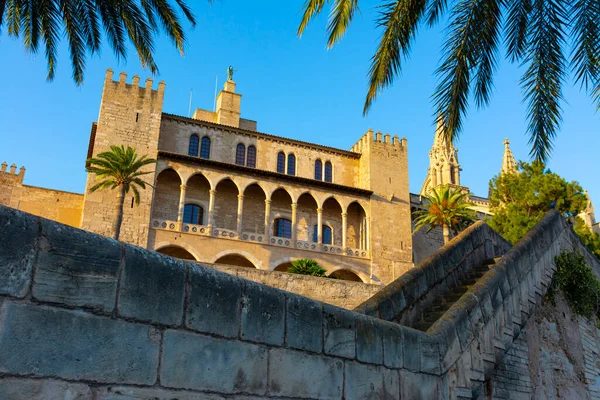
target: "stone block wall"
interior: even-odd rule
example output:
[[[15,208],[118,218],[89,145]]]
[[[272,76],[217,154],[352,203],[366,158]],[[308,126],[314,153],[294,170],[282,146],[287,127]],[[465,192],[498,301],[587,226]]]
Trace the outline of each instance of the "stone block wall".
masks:
[[[203,265],[252,281],[283,290],[346,309],[352,309],[364,301],[370,298],[383,288],[383,286],[364,283],[332,279],[293,274],[275,271],[269,271],[225,265],[202,263]]]
[[[363,399],[368,398],[411,399],[536,398],[535,369],[532,354],[540,353],[528,336],[544,303],[544,297],[555,267],[553,258],[563,250],[580,248],[581,242],[557,212],[551,212],[518,243],[425,333],[400,325],[340,308],[126,244],[0,206],[0,359],[0,398],[10,400],[31,397],[94,399],[143,398],[217,399],[287,398],[306,399]],[[598,331],[590,322],[563,317],[570,330],[579,332],[582,356],[574,375],[583,384],[564,392],[568,398],[598,398],[600,377]],[[491,240],[485,239],[486,231],[481,225],[471,228],[466,239],[490,249]],[[424,290],[432,272],[421,267],[407,296]],[[447,257],[440,267],[461,264],[451,244],[434,257]],[[376,310],[384,314],[384,303],[396,307],[390,297]],[[560,351],[551,349],[548,356],[560,357]],[[526,358],[531,379],[524,376]],[[541,331],[552,337],[553,327]],[[559,378],[549,374],[551,385]],[[597,260],[591,267],[600,272]],[[403,299],[409,304],[417,297]]]
[[[459,286],[461,281],[467,279],[467,273],[487,259],[503,256],[512,246],[497,233],[483,222],[479,221],[463,231],[438,252],[431,256],[390,284],[370,299],[357,307],[356,310],[364,314],[390,321],[394,321],[406,325],[413,325],[418,319],[422,311],[431,305],[431,303],[453,288]]]
[[[309,399],[420,398],[427,399],[443,397],[439,347],[427,334],[343,309],[139,248],[4,207],[0,207],[0,250],[0,397],[9,400],[43,397],[57,399],[127,399],[136,398],[221,399],[286,398]]]

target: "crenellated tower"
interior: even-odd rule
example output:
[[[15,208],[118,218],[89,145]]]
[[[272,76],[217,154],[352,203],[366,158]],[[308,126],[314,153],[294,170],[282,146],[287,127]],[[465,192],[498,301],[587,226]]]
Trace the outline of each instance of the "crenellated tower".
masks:
[[[3,187],[0,191],[0,205],[6,205],[17,209],[19,201],[25,173],[25,167],[22,166],[17,174],[17,166],[14,164],[11,165],[9,171],[7,162],[3,162],[0,166],[0,187]]]
[[[160,81],[157,89],[153,89],[153,79],[146,79],[145,86],[140,86],[140,78],[136,74],[132,79],[131,84],[127,83],[127,76],[124,72],[120,74],[118,81],[113,81],[113,71],[108,68],[105,78],[98,120],[92,127],[88,157],[95,157],[101,152],[109,150],[111,145],[121,145],[134,147],[139,156],[146,155],[151,158],[157,157],[165,83]],[[91,193],[87,192],[95,180],[94,174],[88,174],[81,228],[108,236],[112,235],[112,222],[115,217],[114,207],[117,191],[102,191]],[[144,247],[147,245],[153,190],[149,187],[140,193],[140,204],[135,206],[131,192],[125,200],[124,215],[120,240]],[[153,183],[155,166],[151,165],[145,168],[152,173],[145,176],[147,182]]]
[[[458,151],[454,146],[452,142],[448,140],[445,132],[444,122],[440,116],[437,125],[433,145],[429,153],[430,165],[428,172],[420,193],[422,195],[427,195],[431,189],[445,185],[450,185],[459,188],[463,188],[460,183],[460,171],[462,170],[458,160]]]
[[[370,204],[369,243],[372,259],[372,278],[376,281],[391,282],[412,267],[412,240],[410,210],[410,197],[408,175],[408,154],[407,139],[379,132],[375,133],[370,129],[350,150],[361,154],[359,165],[359,173],[357,186],[373,191]]]

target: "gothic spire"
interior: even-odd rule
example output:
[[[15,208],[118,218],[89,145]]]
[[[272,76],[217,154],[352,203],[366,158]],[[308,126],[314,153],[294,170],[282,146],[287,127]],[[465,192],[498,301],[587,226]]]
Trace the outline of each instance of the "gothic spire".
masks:
[[[518,171],[517,165],[515,159],[511,150],[509,146],[510,143],[507,137],[504,141],[505,148],[503,157],[502,168],[502,173],[517,173]]]

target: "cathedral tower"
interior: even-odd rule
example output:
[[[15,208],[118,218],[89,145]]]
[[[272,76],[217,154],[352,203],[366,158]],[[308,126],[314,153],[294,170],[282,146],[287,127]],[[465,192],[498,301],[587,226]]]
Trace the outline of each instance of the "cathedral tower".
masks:
[[[502,168],[501,173],[505,174],[510,173],[518,173],[518,170],[516,162],[512,152],[509,146],[510,143],[507,137],[504,141],[504,145],[505,147],[502,164]]]
[[[448,185],[455,187],[461,187],[460,182],[460,176],[461,166],[458,161],[458,151],[454,146],[452,142],[447,140],[444,130],[445,128],[442,118],[440,117],[437,124],[433,145],[429,153],[430,163],[429,171],[421,190],[421,195],[427,195],[430,190],[439,186]]]

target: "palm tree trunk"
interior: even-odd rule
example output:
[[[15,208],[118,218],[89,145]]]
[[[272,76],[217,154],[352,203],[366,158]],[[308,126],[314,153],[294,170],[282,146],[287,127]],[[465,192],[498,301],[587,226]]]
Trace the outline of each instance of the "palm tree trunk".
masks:
[[[113,224],[114,239],[119,240],[120,233],[123,216],[123,210],[125,195],[126,190],[125,185],[121,185],[118,187],[118,191],[114,210],[116,215]]]
[[[450,233],[449,226],[445,224],[443,226],[443,233],[444,245],[448,243],[450,239]]]

